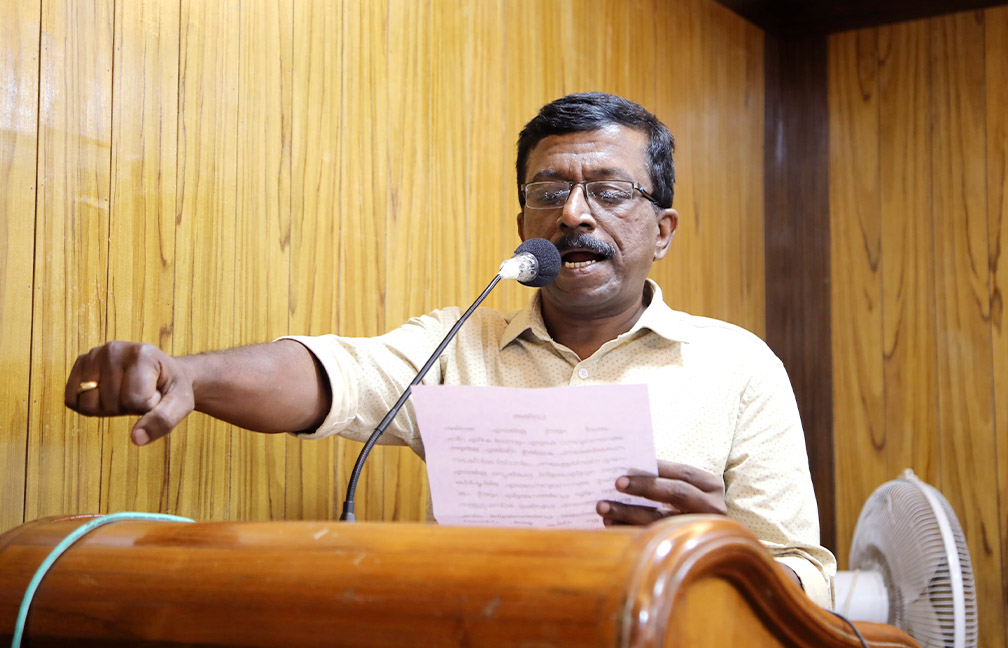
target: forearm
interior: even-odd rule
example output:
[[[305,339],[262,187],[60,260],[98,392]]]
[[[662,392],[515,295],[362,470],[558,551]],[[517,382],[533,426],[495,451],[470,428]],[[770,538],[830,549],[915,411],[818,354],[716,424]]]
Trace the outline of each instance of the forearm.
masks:
[[[271,343],[176,358],[192,382],[196,410],[247,429],[268,433],[297,431],[317,427],[324,419],[331,403],[330,387],[322,369],[304,346],[294,340],[281,340]]]

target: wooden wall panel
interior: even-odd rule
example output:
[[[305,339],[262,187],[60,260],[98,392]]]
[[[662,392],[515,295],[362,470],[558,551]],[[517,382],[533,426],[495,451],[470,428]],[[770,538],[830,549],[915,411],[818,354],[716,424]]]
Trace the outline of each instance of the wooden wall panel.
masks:
[[[45,3],[42,133],[30,132],[39,150],[39,229],[35,273],[45,273],[45,290],[35,291],[33,379],[3,378],[3,390],[33,394],[32,422],[13,435],[15,471],[28,480],[7,525],[38,514],[74,510],[163,510],[200,518],[332,518],[360,444],[247,435],[195,414],[167,440],[138,450],[128,444],[132,417],[104,424],[65,413],[61,395],[69,360],[107,336],[148,341],[179,354],[267,340],[288,332],[375,335],[436,307],[469,303],[517,243],[513,158],[518,131],[543,103],[574,90],[612,90],[643,102],[670,125],[680,144],[678,201],[684,224],[669,259],[654,271],[675,307],[727,318],[762,332],[762,239],[751,233],[761,231],[762,35],[712,1],[601,0],[305,2],[283,0],[219,3],[148,0],[102,4]],[[427,507],[425,467],[406,450],[385,448],[374,453],[357,495],[359,519],[425,519]],[[525,305],[533,291],[509,281],[492,296],[490,304],[506,311]],[[97,136],[61,124],[88,111],[87,101],[102,109]],[[86,231],[55,227],[97,204],[99,217],[85,219]],[[35,149],[18,149],[34,173]],[[707,260],[711,277],[705,278],[690,265]],[[27,59],[39,56],[40,44],[27,39]],[[57,177],[58,170],[80,167],[88,172]],[[4,363],[16,359],[4,346]]]
[[[467,82],[466,96],[472,99],[464,112],[464,148],[468,153],[468,173],[464,173],[465,216],[467,220],[468,237],[465,245],[469,252],[468,281],[460,302],[472,302],[493,278],[503,257],[519,245],[515,218],[518,211],[515,191],[513,156],[501,155],[501,151],[512,151],[517,134],[506,128],[506,103],[501,96],[507,73],[508,63],[504,31],[500,27],[506,19],[505,0],[490,0],[472,5],[469,9],[470,18],[469,35],[463,57]],[[523,306],[519,296],[526,290],[510,281],[497,286],[483,305],[505,311]]]
[[[343,130],[341,159],[352,161],[341,168],[339,206],[345,235],[341,235],[338,314],[338,328],[341,334],[355,336],[377,335],[396,325],[387,322],[386,304],[372,299],[385,293],[388,282],[399,278],[387,274],[388,224],[384,215],[389,213],[389,158],[398,149],[390,146],[387,111],[390,103],[402,100],[401,89],[389,85],[389,35],[384,32],[393,8],[376,3],[346,2],[341,27],[343,40],[341,120]],[[358,519],[392,519],[397,497],[419,502],[420,498],[407,487],[399,491],[400,464],[423,465],[407,450],[396,448],[379,448],[374,451],[358,487],[357,502],[368,502],[358,510]],[[362,446],[354,442],[344,442],[340,447],[341,467],[336,500],[341,506],[345,496],[346,484]],[[423,516],[414,515],[405,519],[422,520]],[[355,87],[355,92],[346,92],[347,87]]]
[[[237,269],[237,162],[240,11],[238,2],[205,3],[198,0],[184,0],[181,6],[179,54],[179,89],[175,303],[175,353],[191,353],[232,346],[236,343],[235,317]],[[232,459],[231,428],[197,414],[181,424],[170,438],[169,510],[204,519],[221,519],[230,516],[230,470]]]
[[[173,345],[174,308],[176,148],[177,139],[179,6],[153,0],[116,4],[112,129],[110,257],[107,338],[143,341],[170,351]],[[103,441],[102,511],[165,510],[168,494],[168,443],[141,449],[127,442],[135,417],[124,417],[108,421]]]
[[[36,170],[37,148],[40,17],[41,2],[0,3],[0,364],[3,368],[0,391],[0,471],[4,476],[4,487],[0,497],[0,529],[18,525],[24,517],[27,438],[29,419],[29,387],[31,352],[34,235],[36,218]]]
[[[841,566],[845,566],[855,522],[866,497],[888,476],[883,448],[885,443],[883,390],[884,386],[880,265],[881,235],[878,217],[881,207],[878,133],[879,129],[877,33],[872,30],[842,34],[829,38],[830,166],[831,315],[834,395],[834,459],[836,479],[837,556]]]
[[[698,246],[706,229],[701,230],[702,211],[697,200],[697,183],[702,174],[700,165],[704,149],[701,143],[702,132],[698,118],[704,113],[703,90],[699,72],[703,58],[702,35],[699,31],[697,15],[704,5],[698,0],[677,3],[677,13],[657,12],[655,18],[655,73],[669,65],[673,71],[662,83],[653,84],[655,114],[668,125],[676,139],[675,163],[676,171],[673,206],[679,212],[679,225],[671,248],[665,259],[652,269],[652,276],[662,287],[666,302],[681,310],[697,309],[697,304],[685,306],[692,298],[692,286],[696,285],[698,266],[701,256]],[[690,97],[690,101],[683,101],[683,97]]]
[[[886,475],[894,476],[907,466],[915,466],[920,478],[936,484],[939,474],[936,378],[931,366],[936,350],[935,333],[931,325],[935,308],[932,194],[930,159],[932,115],[928,24],[924,22],[911,22],[878,29],[879,58],[879,117],[881,258],[885,411]]]
[[[1008,6],[985,11],[986,80],[986,109],[987,195],[991,313],[995,407],[996,466],[997,470],[1001,553],[1002,617],[1008,626],[1008,360],[1008,315],[1005,311],[1005,301],[1008,294],[1008,112],[1004,108],[1008,101]]]
[[[835,312],[833,334],[854,340],[833,345],[837,482],[839,540],[848,541],[867,490],[909,468],[944,493],[964,527],[976,576],[981,646],[1006,646],[1006,492],[1004,426],[1008,401],[1004,375],[1006,350],[1002,322],[1005,163],[1008,135],[1004,122],[1007,13],[999,8],[830,36],[831,173],[834,307],[844,305],[846,312]],[[857,90],[853,70],[877,67],[876,106],[864,111],[848,100]],[[875,41],[874,53],[850,47],[856,41]],[[846,564],[846,546],[840,551],[841,567]]]
[[[998,521],[997,479],[989,282],[985,113],[985,65],[983,12],[973,12],[932,20],[933,144],[934,238],[937,330],[938,419],[941,454],[941,488],[957,513],[968,541],[974,568],[984,576],[977,581],[977,598],[993,608],[1004,601],[1002,586],[992,575],[1001,574]],[[980,614],[980,636],[1005,638],[1005,619],[1000,614]]]
[[[237,187],[234,344],[264,343],[288,331],[288,295],[290,282],[291,198],[291,141],[293,46],[293,0],[260,0],[240,4],[237,137]],[[285,435],[236,434],[232,437],[230,474],[231,490],[231,516],[240,519],[283,519],[285,515]]]
[[[109,223],[113,2],[49,2],[43,4],[39,74],[38,199],[35,247],[31,398],[25,516],[30,519],[45,515],[99,509],[102,456],[101,432],[105,422],[80,418],[62,406],[65,377],[77,355],[105,339]]]
[[[294,6],[294,67],[293,72],[291,217],[292,221],[290,311],[290,331],[315,335],[338,331],[338,259],[335,251],[340,249],[341,215],[335,207],[338,200],[338,166],[331,163],[331,152],[340,146],[341,49],[342,37],[341,6],[334,3],[299,3]],[[290,519],[333,519],[335,510],[334,493],[340,492],[336,477],[336,448],[344,442],[333,439],[305,443],[293,438],[287,440],[287,514]]]

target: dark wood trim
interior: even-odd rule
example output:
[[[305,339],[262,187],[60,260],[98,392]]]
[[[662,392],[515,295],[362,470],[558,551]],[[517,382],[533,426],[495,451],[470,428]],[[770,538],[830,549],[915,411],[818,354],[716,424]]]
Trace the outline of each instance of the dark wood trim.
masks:
[[[792,38],[800,36],[820,35],[853,29],[928,17],[1004,4],[1004,0],[819,0],[813,3],[806,0],[717,0],[722,4],[766,31],[781,38]]]
[[[767,341],[783,362],[791,377],[804,427],[812,477],[818,500],[823,545],[836,550],[835,494],[833,452],[830,293],[830,225],[829,221],[827,41],[824,35],[782,41],[768,34],[765,40],[765,146],[764,174],[765,190],[766,327]]]

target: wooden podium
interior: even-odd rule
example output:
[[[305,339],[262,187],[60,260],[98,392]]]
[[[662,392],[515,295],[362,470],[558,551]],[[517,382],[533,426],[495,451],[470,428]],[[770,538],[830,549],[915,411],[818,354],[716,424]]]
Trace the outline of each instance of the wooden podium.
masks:
[[[502,646],[516,647],[757,646],[860,647],[850,626],[807,600],[749,531],[723,517],[683,516],[650,527],[591,531],[461,528],[399,523],[279,522],[115,522],[91,531],[57,560],[39,587],[26,625],[24,645],[149,646]],[[0,646],[9,646],[22,596],[35,570],[54,546],[91,516],[38,519],[0,535]],[[856,624],[871,646],[916,647],[910,636],[890,626]]]

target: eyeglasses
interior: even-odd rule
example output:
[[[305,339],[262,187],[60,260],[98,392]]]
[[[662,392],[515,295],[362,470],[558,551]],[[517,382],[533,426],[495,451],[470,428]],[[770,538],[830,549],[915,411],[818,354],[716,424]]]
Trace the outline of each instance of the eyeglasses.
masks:
[[[632,181],[614,180],[605,180],[601,181],[576,182],[556,181],[542,181],[523,184],[520,188],[525,198],[525,206],[534,209],[555,209],[564,207],[575,185],[583,185],[589,204],[593,207],[608,211],[616,211],[628,205],[635,197],[634,192],[638,192],[643,197],[653,203],[660,206],[656,198]]]

